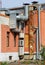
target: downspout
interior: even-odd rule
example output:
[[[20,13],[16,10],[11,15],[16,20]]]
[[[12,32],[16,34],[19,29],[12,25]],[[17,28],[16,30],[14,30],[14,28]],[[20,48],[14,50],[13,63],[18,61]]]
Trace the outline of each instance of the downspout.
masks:
[[[39,39],[40,51],[41,49],[41,33],[40,22],[41,24],[40,19],[40,10],[41,6],[39,4],[38,9],[38,25],[39,35]],[[40,54],[40,58],[41,60],[41,56]]]
[[[39,42],[40,44],[40,51],[41,49],[41,39],[40,28],[40,6],[37,6],[38,14],[38,26],[36,34],[36,59],[41,59],[41,55],[39,58]]]
[[[41,6],[39,6],[38,9],[38,25],[39,33],[39,37],[40,49],[41,51],[41,35],[40,30],[41,32],[40,23],[41,23],[40,20],[40,10]]]
[[[39,31],[37,27],[36,30],[36,59],[39,59],[38,48],[39,50],[38,41],[39,41],[39,37],[38,33]]]
[[[38,24],[38,28],[34,28],[36,29],[36,59],[39,59],[39,25],[40,19],[40,15],[38,15]],[[37,5],[38,2],[36,1],[34,1],[32,2],[34,6],[35,6],[34,8],[34,10],[36,6],[37,10],[38,8],[38,14],[40,13],[39,10],[38,5],[37,7],[38,3]]]

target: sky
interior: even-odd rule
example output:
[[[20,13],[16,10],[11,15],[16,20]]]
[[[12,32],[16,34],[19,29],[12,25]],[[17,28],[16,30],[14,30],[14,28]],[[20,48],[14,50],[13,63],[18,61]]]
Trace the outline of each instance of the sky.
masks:
[[[19,7],[23,5],[23,3],[29,3],[29,4],[33,1],[38,1],[40,3],[45,3],[45,0],[1,0],[2,2],[2,7],[4,8],[8,8]]]

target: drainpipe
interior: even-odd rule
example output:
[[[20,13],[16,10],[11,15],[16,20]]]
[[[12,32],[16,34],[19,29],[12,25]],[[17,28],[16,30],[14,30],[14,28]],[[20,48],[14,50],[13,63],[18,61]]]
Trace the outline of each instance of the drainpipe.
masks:
[[[38,61],[39,57],[39,31],[38,27],[33,27],[36,31],[36,58]]]
[[[38,26],[39,32],[39,36],[40,48],[41,51],[41,37],[40,30],[41,32],[40,27],[40,22],[41,24],[40,19],[40,10],[41,6],[39,6],[38,9]]]
[[[36,59],[39,59],[38,48],[39,50],[38,42],[39,40],[38,37],[39,39],[38,35],[38,31],[39,31],[37,27],[36,30]]]
[[[38,28],[34,28],[36,29],[36,59],[39,59],[39,33],[40,35],[39,30],[39,26],[40,18],[40,14],[39,16],[38,14]],[[36,9],[38,9],[38,13],[39,14],[40,13],[39,10],[39,8],[38,8],[37,7],[38,3],[37,5],[38,2],[36,1],[34,1],[32,2],[34,6],[34,11],[36,7]]]
[[[42,7],[38,6],[37,8],[38,12],[38,26],[36,34],[37,35],[36,38],[36,59],[41,59],[41,55],[39,58],[39,42],[40,44],[40,51],[41,49],[41,38],[40,27],[40,8]]]
[[[41,23],[40,20],[40,10],[41,6],[38,6],[38,27],[39,33],[39,37],[40,49],[41,51],[41,33],[40,30],[41,32],[40,23]],[[41,55],[40,58],[41,60]]]

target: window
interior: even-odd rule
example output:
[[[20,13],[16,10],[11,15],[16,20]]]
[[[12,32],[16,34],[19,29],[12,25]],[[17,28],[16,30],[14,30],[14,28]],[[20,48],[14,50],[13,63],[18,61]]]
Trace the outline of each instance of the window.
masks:
[[[19,40],[19,46],[22,47],[24,46],[24,40]]]
[[[23,46],[23,41],[21,39],[20,44],[20,46]]]
[[[9,32],[7,32],[7,47],[9,47]]]
[[[16,45],[16,34],[14,34],[14,48]]]
[[[12,60],[12,56],[9,56],[9,60]]]

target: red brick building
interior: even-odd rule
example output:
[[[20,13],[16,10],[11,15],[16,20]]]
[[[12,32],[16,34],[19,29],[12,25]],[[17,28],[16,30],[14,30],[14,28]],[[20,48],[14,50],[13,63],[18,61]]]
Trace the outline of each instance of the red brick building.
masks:
[[[18,60],[22,58],[24,59],[28,58],[26,59],[33,59],[31,58],[36,59],[36,52],[39,52],[40,50],[40,46],[44,45],[43,46],[45,45],[45,5],[43,4],[41,4],[40,15],[40,19],[41,20],[39,21],[38,10],[34,7],[33,3],[32,5],[26,5],[25,4],[24,8],[23,10],[23,7],[11,9],[9,9],[8,13],[7,10],[0,10],[1,14],[0,12],[0,61],[6,61],[13,60],[11,61],[16,60]],[[40,33],[38,32],[37,34],[36,30],[37,32],[37,27],[39,30],[38,26],[39,28],[39,22],[40,22],[40,29]],[[40,37],[37,36],[40,34],[40,36]],[[37,45],[38,43],[38,48],[37,49]],[[25,10],[25,14],[24,11],[24,10]],[[15,15],[16,12],[16,17]],[[25,6],[26,6],[26,9],[25,7]],[[29,7],[27,8],[27,6]],[[26,11],[27,10],[28,9],[28,11]],[[36,5],[37,7],[37,4]],[[27,16],[29,17],[26,17]],[[38,39],[38,42],[37,41]]]

